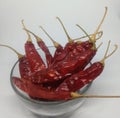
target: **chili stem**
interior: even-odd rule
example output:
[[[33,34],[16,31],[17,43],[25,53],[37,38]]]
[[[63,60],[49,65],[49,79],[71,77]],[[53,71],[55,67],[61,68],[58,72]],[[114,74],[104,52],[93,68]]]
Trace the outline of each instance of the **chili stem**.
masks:
[[[104,64],[104,61],[112,55],[113,55],[113,52],[114,54],[117,49],[118,47],[119,46],[115,44],[115,46],[114,44],[115,48],[109,55],[108,53],[111,41],[109,41],[108,44],[106,51],[103,58],[100,62]]]
[[[68,42],[73,42],[73,41],[70,37],[64,25],[63,24],[63,23],[59,17],[56,17],[56,18],[60,23],[68,39]]]
[[[71,95],[73,99],[76,98],[120,98],[120,95],[90,95],[80,94],[73,92],[72,91]]]
[[[26,31],[30,33],[36,38],[37,42],[39,42],[43,40],[31,31],[27,29],[25,29]]]
[[[88,37],[90,41],[92,41],[89,35],[88,34],[80,25],[76,24],[76,26],[80,28],[86,35],[86,37]]]
[[[100,31],[97,33],[99,37],[95,39],[97,40],[101,38],[103,34],[103,33],[104,32]],[[72,39],[75,40],[73,41],[78,40],[88,37],[88,36],[83,36],[78,38]],[[89,33],[89,37],[93,35],[94,34],[90,34]]]
[[[98,50],[101,46],[103,43],[104,42],[101,42],[96,49]]]
[[[7,45],[1,44],[0,45],[1,46],[6,47],[10,49],[17,54],[18,58],[22,58],[24,56],[18,52],[13,48]]]
[[[28,36],[28,37],[27,41],[32,42],[31,36],[30,35],[26,29],[24,22],[24,20],[20,21],[22,22],[23,28],[26,32]]]
[[[54,40],[53,39],[46,31],[41,25],[40,27],[44,32],[50,39],[53,43],[55,47],[59,47],[57,46],[61,45]]]
[[[96,30],[92,36],[91,38],[93,41],[93,43],[95,39],[96,41],[96,35],[98,32],[106,16],[107,12],[107,7],[105,7],[105,11],[104,16],[103,16],[101,21]]]

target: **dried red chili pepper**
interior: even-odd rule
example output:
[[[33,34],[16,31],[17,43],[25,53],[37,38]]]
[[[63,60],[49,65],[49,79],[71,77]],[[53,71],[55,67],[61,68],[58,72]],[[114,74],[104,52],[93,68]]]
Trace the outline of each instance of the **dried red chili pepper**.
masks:
[[[38,46],[42,49],[45,54],[46,58],[47,66],[50,67],[53,61],[53,58],[48,48],[42,39],[38,36],[29,30],[28,29],[24,29],[26,30],[33,35],[36,39]]]
[[[31,74],[32,74],[30,65],[28,61],[27,57],[21,54],[11,47],[7,45],[0,44],[0,46],[6,47],[10,49],[16,53],[18,57],[19,65],[19,70],[21,78],[28,79],[30,79]]]
[[[27,57],[25,56],[23,57],[19,60],[19,67],[21,78],[28,79],[26,80],[31,80],[32,70],[31,71],[31,66]]]
[[[104,61],[114,53],[117,49],[117,45],[115,45],[115,49],[108,55],[107,55],[110,44],[110,42],[109,40],[108,46],[103,59],[101,61],[93,63],[91,66],[84,70],[80,71],[79,72],[75,74],[70,77],[69,77],[63,81],[64,82],[60,84],[60,86],[55,90],[58,91],[72,91],[70,92],[74,91],[73,92],[78,90],[87,84],[91,82],[99,76],[102,72],[104,68]]]
[[[30,97],[37,99],[52,100],[58,100],[56,101],[61,100],[68,100],[76,97],[72,96],[71,97],[71,92],[58,92],[54,90],[48,90],[48,89],[37,84],[35,84],[30,81],[21,79],[17,77],[12,77],[12,80],[17,87],[28,94]]]
[[[28,36],[28,39],[26,43],[25,44],[25,49],[26,55],[31,66],[31,68],[32,72],[36,72],[41,70],[46,69],[46,66],[38,52],[37,52],[33,43],[32,42],[31,36],[30,35],[27,30],[25,30]],[[24,24],[22,19],[23,28],[26,29],[25,25]]]
[[[67,56],[69,52],[73,50],[76,46],[76,41],[75,43],[69,35],[63,23],[59,17],[56,17],[59,22],[61,25],[67,37],[68,42],[67,42],[61,55],[60,55],[56,58],[57,62],[60,61],[61,61]]]
[[[76,57],[72,57],[71,59],[67,58],[69,59],[64,60],[61,62],[55,65],[57,66],[53,67],[57,70],[58,70],[58,71],[61,75],[61,76],[65,75],[64,76],[71,74],[70,75],[75,72],[79,67],[79,70],[83,70],[86,66],[91,60],[95,55],[97,50],[93,48],[92,48],[88,50],[87,50],[84,52],[80,54],[77,54]],[[71,57],[71,56],[72,55],[68,56]]]
[[[57,17],[57,18],[61,24],[65,32],[68,39],[68,43],[66,45],[64,49],[63,48],[60,44],[53,40],[53,39],[45,30],[42,26],[40,27],[50,39],[53,43],[56,49],[56,50],[53,57],[53,64],[55,64],[60,61],[64,59],[68,53],[70,51],[75,47],[75,43],[72,43],[72,40],[68,34],[61,20],[59,20],[61,19]]]
[[[64,52],[63,54],[64,51],[63,46],[59,44],[59,43],[54,40],[53,39],[45,30],[41,25],[40,27],[50,39],[54,45],[54,46],[56,49],[53,56],[53,64],[54,64],[58,61],[60,61],[56,59],[60,57],[61,58],[65,57],[64,56]]]

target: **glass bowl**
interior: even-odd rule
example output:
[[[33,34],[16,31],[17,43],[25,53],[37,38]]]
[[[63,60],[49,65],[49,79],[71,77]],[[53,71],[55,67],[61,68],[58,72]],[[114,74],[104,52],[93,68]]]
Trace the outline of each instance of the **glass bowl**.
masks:
[[[14,91],[20,100],[26,108],[38,116],[46,118],[50,117],[54,118],[52,117],[67,117],[69,116],[83,104],[85,100],[85,98],[79,98],[66,101],[48,101],[36,100],[31,98],[24,92],[19,89],[14,83],[12,79],[13,75],[14,76],[20,77],[18,64],[18,60],[14,65],[11,71],[10,79],[11,85]],[[78,91],[80,93],[85,93],[89,88],[91,84],[89,84],[87,85]],[[40,54],[43,60],[45,60],[45,58],[44,53],[40,50],[42,49],[38,49],[38,51]],[[49,47],[49,51],[50,49],[51,53],[53,53],[55,49],[54,47]]]

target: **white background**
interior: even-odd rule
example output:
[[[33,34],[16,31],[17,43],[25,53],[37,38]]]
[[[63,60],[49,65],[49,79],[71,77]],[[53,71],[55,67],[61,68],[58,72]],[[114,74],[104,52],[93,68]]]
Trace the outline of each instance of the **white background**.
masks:
[[[103,15],[105,6],[108,6],[108,13],[106,18],[101,28],[103,30],[104,34],[102,38],[99,42],[103,42],[103,46],[99,50],[95,60],[100,60],[104,53],[108,40],[112,41],[111,49],[113,49],[113,45],[116,43],[120,46],[120,4],[119,0],[59,0],[0,0],[0,43],[9,45],[13,47],[20,52],[24,54],[24,44],[27,38],[25,33],[22,28],[21,21],[23,18],[27,27],[37,34],[42,37],[48,46],[52,44],[47,36],[41,31],[39,27],[40,25],[44,26],[54,39],[60,43],[64,45],[67,41],[67,39],[60,25],[55,17],[58,16],[63,20],[65,25],[67,28],[69,33],[72,38],[80,37],[83,33],[74,25],[77,23],[84,27],[88,33],[93,33],[95,30],[99,22]],[[0,47],[0,118],[29,118],[33,118],[35,117],[20,104],[17,98],[10,85],[10,73],[13,65],[17,59],[17,56],[13,52],[6,48]],[[120,78],[119,74],[120,70],[120,49],[118,49],[116,53],[110,58],[106,62],[105,68],[103,73],[96,79],[87,94],[92,94],[115,95],[120,95]],[[111,118],[115,118],[120,116],[120,99],[87,99],[83,106],[81,106],[78,110],[71,118],[90,118],[88,117],[95,118],[104,118],[108,117]]]

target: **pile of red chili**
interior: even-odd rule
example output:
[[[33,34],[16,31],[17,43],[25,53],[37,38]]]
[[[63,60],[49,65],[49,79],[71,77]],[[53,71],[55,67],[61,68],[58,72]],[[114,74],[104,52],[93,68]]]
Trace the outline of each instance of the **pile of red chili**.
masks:
[[[17,53],[19,60],[19,67],[20,77],[12,77],[13,80],[16,86],[20,89],[28,94],[31,98],[35,99],[56,100],[66,100],[74,98],[73,94],[72,93],[77,91],[94,80],[95,79],[101,74],[104,68],[104,63],[105,59],[112,55],[115,51],[116,51],[117,47],[115,44],[115,49],[109,54],[108,55],[108,50],[110,43],[109,41],[108,46],[104,56],[102,60],[94,63],[91,62],[101,44],[98,46],[96,46],[97,39],[99,39],[102,35],[102,31],[99,32],[100,27],[105,17],[107,12],[107,8],[105,8],[105,13],[98,27],[94,33],[89,35],[85,32],[83,28],[78,25],[76,26],[79,28],[84,32],[86,36],[80,37],[82,38],[86,37],[88,39],[85,41],[79,41],[71,39],[71,38],[68,34],[61,20],[57,16],[57,19],[62,26],[68,39],[68,41],[64,47],[57,42],[53,40],[51,36],[47,33],[43,27],[41,27],[45,34],[50,38],[54,45],[55,49],[54,55],[52,55],[49,49],[43,41],[42,39],[32,32],[26,28],[22,20],[22,23],[23,27],[26,32],[28,36],[28,40],[26,42],[24,46],[25,50],[25,55],[20,55],[17,51],[10,47],[5,45],[1,45],[1,46],[5,46],[10,48]],[[32,34],[35,38],[40,49],[44,52],[46,59],[47,60],[43,60],[41,56],[36,49],[32,41],[31,36]]]

